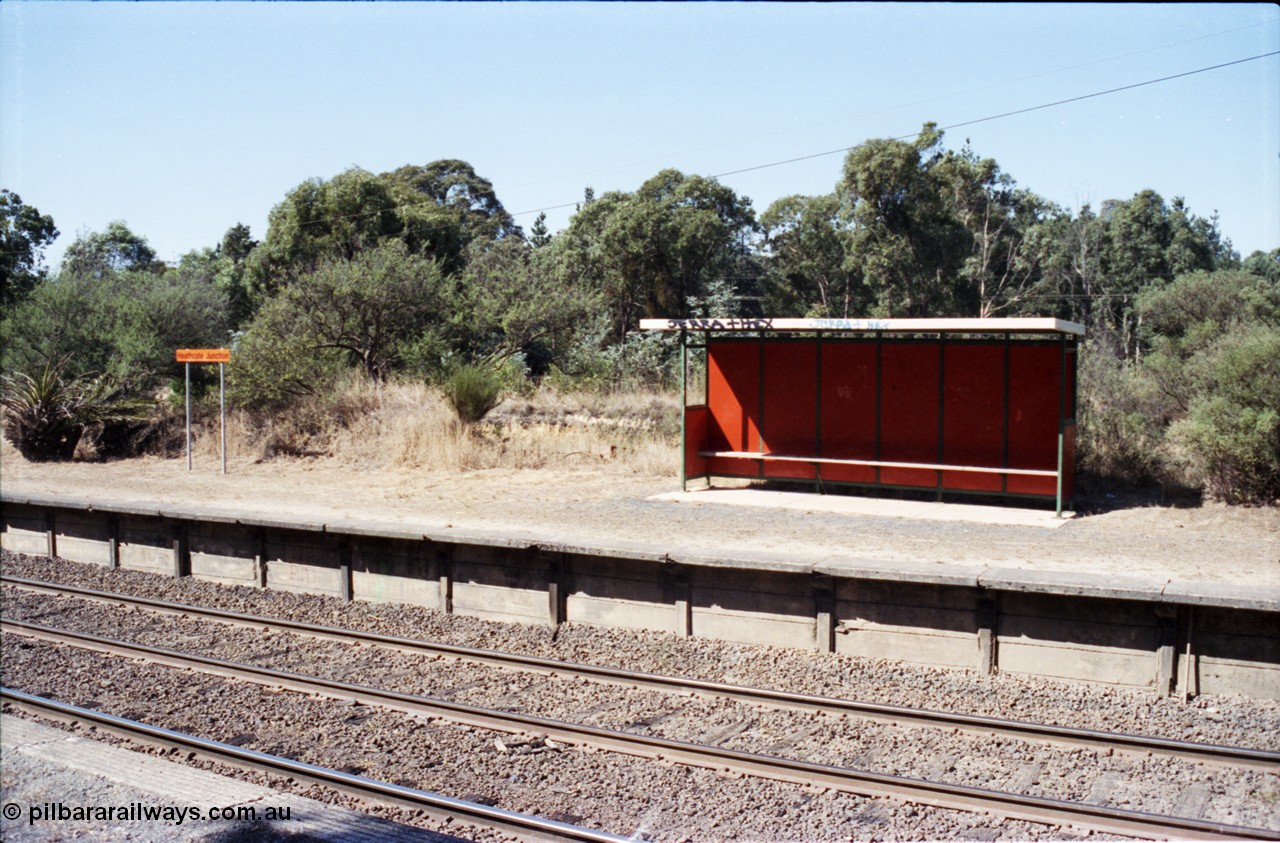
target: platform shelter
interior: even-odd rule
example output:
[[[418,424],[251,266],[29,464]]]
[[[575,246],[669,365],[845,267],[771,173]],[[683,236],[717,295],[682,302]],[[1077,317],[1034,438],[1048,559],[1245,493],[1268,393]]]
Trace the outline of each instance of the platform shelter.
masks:
[[[640,329],[680,332],[684,398],[682,488],[693,478],[743,478],[813,482],[820,492],[829,484],[871,488],[962,493],[1053,501],[1059,515],[1073,498],[1077,347],[1084,326],[1053,318],[919,319],[759,319],[641,319]]]

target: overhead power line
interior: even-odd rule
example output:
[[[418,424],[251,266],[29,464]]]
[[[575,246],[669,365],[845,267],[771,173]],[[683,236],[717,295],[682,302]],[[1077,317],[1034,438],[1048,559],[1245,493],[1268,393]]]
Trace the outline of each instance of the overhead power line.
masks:
[[[1280,55],[1280,50],[1271,52],[1136,83],[970,120],[939,127],[944,131],[996,120],[1157,84]],[[751,172],[848,152],[857,147],[855,145],[729,171],[712,175],[711,178],[719,178]],[[371,216],[400,208],[408,208],[431,204],[427,202],[413,202],[395,205],[372,212],[364,212],[314,220],[310,222],[333,221]],[[581,200],[512,213],[511,218],[578,206]],[[894,140],[909,140],[917,136],[915,132],[891,138]]]
[[[1134,51],[1099,58],[1067,66],[1038,71],[1027,75],[975,87],[941,93],[932,93],[924,98],[905,103],[900,103],[860,114],[844,116],[753,136],[736,135],[732,141],[703,147],[685,152],[702,152],[748,141],[752,141],[860,120],[873,115],[913,108],[944,100],[956,100],[963,96],[1110,62],[1142,55],[1259,28],[1261,24],[1255,23],[1228,30],[1198,35],[1193,38],[1157,45]],[[574,177],[589,176],[596,173],[633,167],[655,160],[664,160],[663,155],[644,160],[608,166],[524,184],[516,187],[529,187]],[[673,154],[669,153],[664,157],[671,158]]]
[[[939,127],[944,131],[1001,119],[1170,81],[1280,55],[1280,50],[1145,81],[974,119]],[[721,178],[848,152],[857,147],[855,145],[714,174],[710,178]],[[391,206],[374,212],[365,212],[320,219],[311,222],[332,221],[370,216],[392,210],[430,204],[424,201]],[[511,217],[525,216],[582,205],[582,200],[570,202],[511,213]],[[894,140],[909,140],[917,136],[915,132],[890,138]]]
[[[1238,59],[1206,68],[1200,68],[1182,73],[1177,73],[1156,79],[1149,79],[1145,82],[1136,82],[1104,91],[1098,91],[1042,104],[1029,106],[1025,108],[975,119],[940,127],[943,131],[962,128],[980,123],[986,123],[1022,114],[1028,114],[1032,111],[1040,111],[1057,106],[1108,95],[1108,93],[1119,93],[1145,87],[1162,82],[1170,82],[1174,79],[1179,79],[1200,73],[1206,73],[1235,65],[1268,58],[1275,55],[1280,55],[1280,50],[1251,56],[1247,59]],[[742,173],[752,173],[756,170],[762,170],[785,164],[794,164],[798,161],[807,161],[830,155],[839,155],[843,152],[848,152],[857,146],[853,145],[823,152],[816,152],[812,155],[804,155],[783,161],[774,161],[769,164],[760,164],[713,175],[712,179],[720,179],[730,175],[738,175]],[[908,141],[915,136],[915,132],[894,137],[891,141]],[[521,211],[521,214],[538,214],[539,211]],[[561,204],[555,207],[566,207]]]

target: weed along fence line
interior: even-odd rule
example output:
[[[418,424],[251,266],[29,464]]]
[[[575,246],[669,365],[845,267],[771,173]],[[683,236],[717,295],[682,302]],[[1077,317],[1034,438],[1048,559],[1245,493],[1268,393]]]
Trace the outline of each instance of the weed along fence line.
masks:
[[[338,599],[401,602],[484,619],[551,625],[573,622],[904,661],[987,673],[1000,672],[1104,683],[1167,694],[1232,693],[1280,699],[1280,586],[1233,586],[1149,577],[1103,577],[1005,568],[794,556],[781,552],[754,555],[718,553],[710,540],[686,545],[569,544],[538,535],[419,530],[409,525],[354,522],[313,523],[266,519],[255,513],[196,507],[151,507],[69,498],[2,495],[0,545],[13,552],[60,557],[82,563],[252,587],[325,595]]]
[[[677,331],[681,334],[684,391],[682,479],[723,477],[811,481],[820,492],[826,484],[998,496],[1053,501],[1059,515],[1071,502],[1074,478],[1076,345],[1084,326],[1053,318],[978,319],[644,319],[642,330]]]

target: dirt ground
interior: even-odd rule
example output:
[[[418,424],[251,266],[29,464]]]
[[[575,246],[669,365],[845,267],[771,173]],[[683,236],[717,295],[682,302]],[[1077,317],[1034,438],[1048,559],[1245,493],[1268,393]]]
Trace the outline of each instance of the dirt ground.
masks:
[[[903,560],[940,565],[976,565],[1123,576],[1166,576],[1172,579],[1280,586],[1280,510],[1208,504],[1190,507],[1136,506],[1076,518],[1060,528],[1011,527],[652,500],[655,495],[679,490],[676,477],[640,475],[619,464],[596,461],[555,470],[500,469],[468,472],[362,469],[327,460],[234,461],[223,477],[216,460],[203,459],[188,473],[185,459],[143,458],[123,462],[28,463],[5,441],[0,452],[0,486],[8,494],[61,495],[164,506],[228,508],[308,521],[363,520],[463,531],[508,531],[580,543],[633,541],[659,545],[668,551],[692,549],[725,553],[774,551],[807,559]]]

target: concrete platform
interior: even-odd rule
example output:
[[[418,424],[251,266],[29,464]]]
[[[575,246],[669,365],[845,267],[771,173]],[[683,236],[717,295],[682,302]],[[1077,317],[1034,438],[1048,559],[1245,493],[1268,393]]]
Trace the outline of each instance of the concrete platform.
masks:
[[[354,600],[403,602],[481,619],[549,625],[574,622],[959,668],[983,673],[1012,672],[1148,689],[1156,693],[1235,693],[1280,700],[1280,581],[1268,568],[1255,577],[1185,578],[1158,558],[1120,557],[1092,569],[1068,546],[1069,563],[1051,564],[1042,559],[1089,519],[1056,520],[1050,512],[730,489],[686,493],[681,502],[648,498],[627,504],[633,516],[660,526],[642,542],[565,533],[552,527],[517,531],[388,522],[336,513],[333,519],[264,523],[258,510],[218,508],[206,519],[196,507],[162,513],[100,500],[0,493],[0,546],[16,553],[50,556],[98,566]],[[917,518],[814,512],[818,506],[1015,520],[1015,524],[939,523]],[[769,534],[778,519],[833,531],[831,541],[778,541]],[[911,536],[922,552],[878,558],[865,545],[881,534]],[[722,540],[717,527],[729,521],[747,522],[760,536],[754,547]],[[1235,568],[1227,548],[1201,545],[1214,571]],[[967,559],[932,551],[934,536],[973,551]],[[727,498],[745,505],[690,506],[687,501],[715,503]],[[1091,553],[1106,552],[1109,546],[1086,543]]]
[[[650,500],[682,503],[732,505],[831,514],[899,518],[931,521],[962,522],[1002,526],[1015,526],[1057,529],[1074,517],[1074,512],[1064,512],[1061,518],[1049,510],[966,504],[884,499],[842,495],[818,495],[811,492],[789,492],[748,488],[712,488],[655,495]]]
[[[430,841],[440,843],[457,839],[393,822],[352,810],[245,782],[85,738],[35,721],[4,714],[0,719],[0,751],[3,755],[0,837],[7,841],[42,841],[67,839],[201,841],[255,840],[324,841]],[[75,818],[109,808],[124,819]],[[229,809],[237,819],[207,818],[210,808]],[[195,821],[188,810],[197,807],[205,818]],[[160,814],[145,819],[146,809]]]

